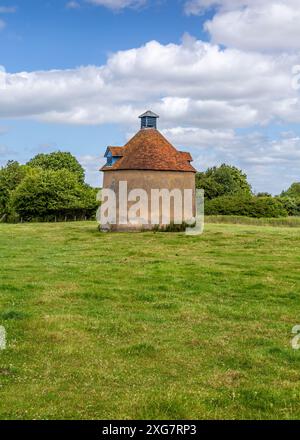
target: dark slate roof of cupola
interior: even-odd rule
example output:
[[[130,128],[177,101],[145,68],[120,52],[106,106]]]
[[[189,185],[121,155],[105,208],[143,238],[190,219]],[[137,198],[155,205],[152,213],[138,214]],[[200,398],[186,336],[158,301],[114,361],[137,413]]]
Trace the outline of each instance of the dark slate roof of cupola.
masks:
[[[143,114],[139,116],[139,118],[150,117],[159,118],[159,116],[153,112],[149,110],[147,111]]]

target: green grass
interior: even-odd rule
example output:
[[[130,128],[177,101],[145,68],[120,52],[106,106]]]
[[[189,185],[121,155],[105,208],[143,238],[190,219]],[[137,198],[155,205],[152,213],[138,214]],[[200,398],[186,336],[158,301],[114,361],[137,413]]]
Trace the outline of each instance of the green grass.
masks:
[[[238,224],[251,225],[262,226],[291,227],[295,227],[300,228],[300,217],[293,217],[271,218],[253,218],[241,216],[214,215],[216,216],[205,216],[205,223],[232,224]]]
[[[0,419],[25,419],[168,418],[287,419],[300,417],[300,352],[291,349],[291,328],[300,322],[300,235],[298,229],[234,225],[208,224],[203,236],[191,237],[176,233],[100,234],[93,223],[69,223],[65,224],[44,224],[0,225],[0,322],[7,330],[8,348],[0,352]]]

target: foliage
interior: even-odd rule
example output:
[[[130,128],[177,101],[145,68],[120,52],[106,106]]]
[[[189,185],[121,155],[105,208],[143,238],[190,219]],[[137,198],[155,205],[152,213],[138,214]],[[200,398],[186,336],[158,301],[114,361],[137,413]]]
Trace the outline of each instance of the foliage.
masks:
[[[0,218],[3,214],[4,216],[7,212],[9,200],[10,194],[9,196],[9,192],[5,184],[4,186],[1,181],[1,176],[0,178]]]
[[[247,195],[251,195],[251,187],[247,180],[247,176],[242,171],[235,167],[223,164],[219,167],[214,167],[210,168],[205,172],[200,172],[196,174],[196,187],[205,191],[205,198],[209,200],[222,196],[227,195],[242,194]]]
[[[222,196],[205,202],[205,215],[230,215],[254,217],[258,218],[265,217],[269,218],[273,217],[275,218],[288,216],[288,212],[284,207],[280,200],[274,198],[268,197],[237,196]]]
[[[300,216],[300,196],[299,198],[295,198],[287,196],[282,196],[284,197],[277,197],[276,199],[280,201],[288,213],[289,216]]]
[[[75,157],[66,152],[55,152],[48,154],[39,154],[29,161],[25,167],[14,161],[9,161],[6,166],[0,169],[0,220],[13,221],[19,216],[26,220],[44,220],[63,219],[67,217],[90,217],[94,215],[98,204],[96,200],[96,191],[84,183],[84,170]],[[258,193],[256,197],[252,196],[251,187],[247,181],[247,175],[235,167],[224,164],[218,167],[213,167],[204,172],[196,174],[196,187],[204,189],[206,202],[206,215],[229,215],[244,216],[260,218],[292,216],[300,216],[300,183],[295,183],[279,197],[274,198],[268,193],[264,192]],[[183,230],[186,225],[176,226],[170,225],[164,228],[165,232]]]
[[[26,174],[26,167],[22,165],[15,161],[9,161],[6,166],[0,169],[0,216],[6,215],[10,214],[13,209],[10,202],[11,195],[12,193],[22,181]]]
[[[24,220],[57,220],[71,217],[88,218],[94,217],[98,204],[96,200],[96,190],[84,183],[84,170],[75,158],[69,153],[56,152],[56,153],[38,155],[24,166],[14,161],[9,161],[6,166],[0,169],[0,221],[16,222],[20,217]]]
[[[283,197],[288,196],[286,197],[299,198],[300,200],[300,182],[295,182],[297,183],[293,183],[288,190],[282,192],[281,195]]]
[[[256,197],[272,197],[272,195],[270,193],[266,192],[260,192],[256,194]]]
[[[76,215],[76,213],[91,215],[91,210],[94,214],[97,207],[96,196],[96,191],[87,185],[80,183],[76,174],[65,169],[57,170],[53,170],[31,169],[13,194],[13,203],[18,214],[25,220],[29,220],[37,218],[43,218],[51,216],[57,216]]]
[[[45,170],[53,170],[55,171],[65,169],[73,173],[78,176],[79,181],[83,183],[85,175],[83,168],[77,160],[71,153],[67,152],[62,152],[58,151],[47,154],[39,154],[29,161],[27,165],[34,168],[41,168]]]

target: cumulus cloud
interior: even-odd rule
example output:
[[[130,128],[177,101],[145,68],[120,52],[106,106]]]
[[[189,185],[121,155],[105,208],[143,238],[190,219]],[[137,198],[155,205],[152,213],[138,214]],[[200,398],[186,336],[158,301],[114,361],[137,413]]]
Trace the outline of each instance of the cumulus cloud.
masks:
[[[0,154],[1,156],[6,155],[7,151],[7,147],[2,145],[0,145]]]
[[[266,0],[262,1],[254,0],[190,0],[185,4],[185,9],[188,14],[200,14],[210,7],[216,7],[217,11],[211,20],[207,21],[204,28],[210,33],[212,42],[225,45],[226,46],[249,50],[268,51],[285,51],[300,50],[300,2],[297,0]]]
[[[15,13],[17,9],[16,7],[12,7],[0,6],[0,14],[4,14]],[[6,22],[2,19],[0,19],[0,31],[4,29],[6,26]],[[0,67],[1,69],[1,65]]]
[[[70,1],[66,3],[66,8],[69,9],[79,9],[80,7],[80,3],[76,1]]]
[[[267,191],[275,195],[280,193],[284,188],[288,188],[292,182],[299,180],[300,158],[300,137],[292,132],[282,132],[277,139],[270,138],[263,133],[255,131],[245,135],[237,135],[234,130],[212,130],[193,127],[175,127],[169,129],[163,130],[163,134],[177,146],[184,150],[191,151],[194,159],[193,165],[200,170],[204,170],[210,167],[224,163],[232,164],[242,169],[247,173],[249,180],[255,191]],[[280,175],[280,179],[276,178]]]
[[[2,163],[3,163],[3,159],[7,158],[6,159],[7,161],[8,156],[15,155],[16,153],[16,152],[12,150],[12,149],[5,145],[0,145],[0,159],[2,159]]]
[[[86,179],[92,186],[97,187],[101,187],[102,183],[102,175],[100,175],[99,170],[105,163],[106,161],[107,160],[102,157],[104,156],[87,155],[83,155],[85,156],[80,156],[79,155],[78,160],[83,167],[85,171]]]
[[[288,4],[292,7],[297,6],[299,0],[186,0],[185,5],[185,9],[186,13],[191,14],[201,14],[207,10],[212,8],[216,8],[217,10],[226,11],[240,9],[250,7],[257,7],[263,4],[269,6],[275,3],[279,4],[280,3]]]
[[[231,129],[224,130],[208,129],[201,128],[195,127],[186,127],[178,126],[176,127],[168,128],[162,130],[163,135],[167,137],[171,142],[184,149],[189,147],[193,147],[198,150],[202,148],[213,147],[221,147],[225,144],[229,144],[235,140],[235,131]]]
[[[291,55],[279,56],[240,51],[233,49],[221,50],[218,46],[196,40],[186,36],[181,44],[162,45],[154,40],[139,48],[118,52],[110,56],[106,64],[102,66],[91,66],[68,70],[25,72],[10,74],[4,71],[0,72],[0,117],[5,118],[29,117],[46,121],[79,124],[99,124],[115,122],[130,124],[135,123],[138,114],[150,106],[162,116],[163,128],[180,124],[184,120],[186,125],[207,128],[230,128],[249,127],[256,124],[267,124],[275,118],[279,118],[284,121],[300,121],[299,103],[299,92],[292,88],[292,67],[298,59]]]
[[[11,73],[0,68],[0,118],[29,118],[47,122],[78,124],[95,124],[120,123],[133,132],[137,130],[137,116],[148,108],[160,114],[160,127],[167,138],[183,149],[192,147],[196,167],[201,169],[225,162],[234,164],[246,170],[255,188],[279,192],[293,180],[299,180],[300,156],[300,138],[293,133],[283,134],[277,139],[270,139],[262,135],[260,129],[274,122],[289,123],[300,123],[300,91],[294,86],[295,66],[300,64],[297,48],[300,39],[290,44],[297,32],[293,17],[289,15],[290,8],[294,8],[296,18],[300,6],[292,0],[284,2],[286,10],[279,9],[283,20],[280,25],[276,22],[274,5],[284,6],[282,1],[230,0],[203,0],[189,2],[186,7],[188,13],[200,13],[211,6],[217,8],[214,17],[205,25],[212,38],[212,42],[203,42],[186,35],[181,44],[161,44],[154,40],[140,47],[111,54],[104,65],[81,67],[75,69]],[[98,183],[98,169],[101,164],[100,157],[84,156],[79,159],[87,171],[88,181]],[[115,9],[133,6],[142,2],[102,0],[92,2]],[[237,135],[236,128],[254,128],[258,131],[244,136]],[[225,44],[225,48],[220,47],[217,43]],[[272,33],[277,25],[277,34]],[[248,21],[252,27],[250,33]],[[273,178],[280,175],[280,180]]]
[[[147,0],[84,0],[88,3],[98,6],[103,6],[113,10],[120,10],[128,7],[135,8],[142,6],[146,4]]]
[[[299,181],[300,155],[300,137],[292,133],[283,133],[276,139],[270,138],[260,133],[253,132],[245,136],[236,136],[235,142],[233,142],[229,145],[224,143],[221,151],[216,148],[216,154],[225,159],[229,163],[236,164],[246,171],[256,191],[267,191],[273,194],[278,194],[284,189],[289,187],[293,181]]]
[[[17,9],[16,7],[12,7],[0,6],[0,14],[13,13],[15,13]]]

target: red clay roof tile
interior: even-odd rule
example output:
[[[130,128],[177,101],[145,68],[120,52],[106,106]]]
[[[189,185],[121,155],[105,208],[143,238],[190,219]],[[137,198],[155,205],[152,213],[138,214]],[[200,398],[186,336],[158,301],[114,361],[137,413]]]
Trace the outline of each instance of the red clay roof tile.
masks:
[[[157,129],[141,129],[122,149],[123,156],[112,166],[106,166],[102,167],[101,171],[130,170],[146,170],[169,171],[197,172],[189,162],[193,159],[189,153],[177,151]]]
[[[189,162],[193,161],[191,154],[188,152],[184,152],[180,151],[179,153],[185,158],[183,159]]]
[[[123,153],[124,147],[111,146],[107,148],[112,152],[112,156],[122,157],[123,155]]]

